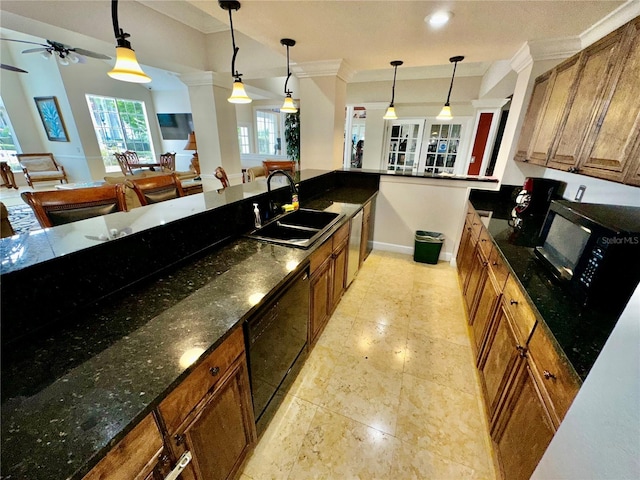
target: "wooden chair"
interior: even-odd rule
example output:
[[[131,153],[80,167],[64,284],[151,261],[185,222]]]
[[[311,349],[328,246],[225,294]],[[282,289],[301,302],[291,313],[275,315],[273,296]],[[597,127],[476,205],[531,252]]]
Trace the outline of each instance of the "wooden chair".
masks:
[[[21,166],[27,182],[31,188],[35,182],[58,180],[62,183],[68,183],[66,173],[63,166],[58,164],[55,160],[53,154],[49,153],[34,153],[30,154],[15,154]]]
[[[9,214],[7,209],[5,205],[0,201],[0,238],[3,238],[15,235],[15,232],[10,222],[9,218]]]
[[[114,155],[118,163],[123,174],[124,175],[133,175],[132,171],[129,167],[125,157],[123,153],[116,152]]]
[[[276,170],[282,170],[292,174],[292,176],[295,172],[295,162],[286,160],[267,160],[262,162],[264,168],[265,176],[269,176],[270,173]]]
[[[160,166],[163,171],[175,171],[175,158],[176,152],[167,152],[160,155],[159,160]]]
[[[223,188],[227,188],[230,185],[228,177],[224,169],[220,166],[218,167],[217,167],[214,174],[215,174],[216,178],[218,178],[222,184]]]
[[[184,192],[182,188],[181,183],[176,174],[169,174],[165,175],[157,175],[136,179],[129,180],[142,206],[152,204],[184,196]]]
[[[76,221],[126,210],[124,187],[122,184],[75,189],[34,192],[22,192],[21,197],[32,209],[41,227],[46,228],[69,223]]]

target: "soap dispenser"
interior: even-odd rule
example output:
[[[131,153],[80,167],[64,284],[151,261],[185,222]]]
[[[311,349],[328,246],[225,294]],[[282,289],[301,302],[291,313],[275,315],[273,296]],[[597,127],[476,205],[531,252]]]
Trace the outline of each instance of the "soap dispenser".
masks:
[[[257,203],[253,203],[254,209],[253,208],[254,216],[254,223],[256,228],[260,228],[262,225],[260,213],[259,208]]]

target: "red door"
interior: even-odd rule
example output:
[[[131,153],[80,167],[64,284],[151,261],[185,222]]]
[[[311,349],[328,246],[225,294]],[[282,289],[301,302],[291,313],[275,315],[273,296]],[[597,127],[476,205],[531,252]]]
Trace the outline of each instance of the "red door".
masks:
[[[493,116],[493,113],[481,113],[472,152],[472,160],[469,166],[467,174],[470,175],[480,175],[480,170],[482,163],[482,161],[486,147]]]

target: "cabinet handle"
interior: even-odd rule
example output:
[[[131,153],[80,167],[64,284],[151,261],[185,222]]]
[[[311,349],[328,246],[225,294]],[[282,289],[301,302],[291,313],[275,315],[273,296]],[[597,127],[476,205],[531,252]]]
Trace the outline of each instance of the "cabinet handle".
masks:
[[[183,435],[179,434],[176,434],[173,436],[177,446],[183,445],[185,438]]]
[[[518,344],[517,346],[516,344],[516,349],[519,353],[520,356],[524,358],[526,355],[527,350],[526,347],[524,347]]]
[[[478,223],[475,223],[475,222],[471,224],[474,226],[478,225]]]
[[[488,262],[487,261],[483,261],[482,263],[484,267],[485,265],[485,267],[488,266]]]
[[[488,240],[484,238],[481,239],[482,242],[486,242]]]
[[[510,304],[513,305],[517,305],[518,303],[518,301],[512,299],[511,301],[510,299]]]
[[[210,376],[214,376],[214,377],[219,374],[220,370],[220,367],[216,366],[215,367],[211,367],[209,370],[209,373],[212,375]]]
[[[492,264],[493,266],[497,266],[499,264],[497,263],[499,262],[496,261],[492,262]]]
[[[556,379],[556,376],[552,373],[546,370],[544,370],[543,373],[544,378],[548,380],[551,379]]]

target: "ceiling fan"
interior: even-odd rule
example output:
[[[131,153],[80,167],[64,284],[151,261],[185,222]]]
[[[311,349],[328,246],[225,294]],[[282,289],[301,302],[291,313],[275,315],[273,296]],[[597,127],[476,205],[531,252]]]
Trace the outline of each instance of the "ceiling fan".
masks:
[[[27,71],[14,66],[9,65],[5,64],[0,64],[0,68],[3,69],[15,72],[22,73],[28,73]]]
[[[0,40],[10,41],[29,44],[38,45],[36,48],[30,48],[22,51],[22,53],[40,53],[43,58],[49,58],[50,56],[57,55],[58,61],[61,65],[68,65],[69,62],[76,63],[86,63],[86,57],[107,60],[112,59],[109,56],[84,49],[66,45],[62,43],[46,39],[47,44],[42,43],[5,38],[0,38]]]

